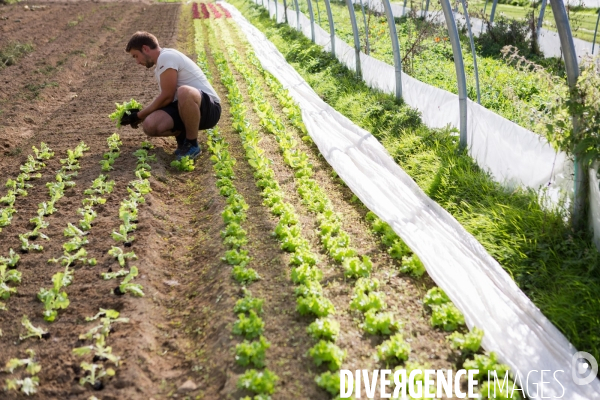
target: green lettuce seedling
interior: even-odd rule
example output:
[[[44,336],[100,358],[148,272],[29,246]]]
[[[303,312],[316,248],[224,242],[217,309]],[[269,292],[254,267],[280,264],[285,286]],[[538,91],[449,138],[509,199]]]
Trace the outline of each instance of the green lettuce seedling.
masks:
[[[452,348],[460,350],[464,353],[476,353],[480,348],[482,339],[484,335],[484,331],[474,326],[471,331],[465,334],[457,332],[453,333],[447,337],[447,341],[449,341]]]
[[[478,370],[478,373],[474,375],[475,379],[485,381],[488,377],[488,372],[496,372],[497,376],[501,379],[509,372],[510,368],[509,366],[498,363],[496,352],[490,352],[489,355],[480,355],[476,354],[472,360],[465,361],[463,365],[466,370]]]
[[[128,233],[129,233],[127,227],[121,224],[119,228],[119,232],[113,231],[111,235],[114,240],[118,242],[131,243],[136,238],[133,236],[129,236]]]
[[[380,311],[386,308],[387,306],[385,302],[385,293],[381,292],[371,292],[367,294],[363,293],[356,294],[353,298],[350,304],[350,309],[358,311],[364,313],[370,310]]]
[[[308,353],[313,359],[316,365],[326,364],[331,371],[335,371],[339,370],[342,364],[343,360],[346,356],[346,352],[333,343],[321,339],[316,345],[309,349]]]
[[[107,193],[111,193],[113,189],[115,184],[115,180],[107,181],[107,176],[101,175],[93,181],[92,186],[84,191],[85,196],[86,195],[98,194],[101,195]]]
[[[90,317],[86,317],[86,321],[92,321],[100,318],[101,324],[94,327],[89,330],[84,334],[79,335],[79,340],[91,340],[95,338],[97,339],[102,336],[107,337],[111,330],[111,323],[128,323],[130,319],[126,318],[119,318],[119,312],[115,310],[109,309],[104,309],[100,308],[100,311],[94,316]]]
[[[246,339],[241,343],[236,345],[236,354],[235,359],[238,364],[244,366],[251,364],[259,368],[264,367],[265,353],[267,349],[272,345],[261,335],[258,341],[250,342]]]
[[[32,148],[38,160],[47,160],[53,157],[54,153],[43,141],[40,145],[40,149],[38,149],[34,146],[32,146]]]
[[[260,279],[260,277],[256,270],[252,268],[248,268],[241,265],[234,265],[232,273],[233,277],[238,283],[243,284],[247,284],[251,283]]]
[[[80,365],[81,368],[89,373],[87,376],[80,378],[79,382],[81,386],[85,386],[87,382],[95,388],[99,387],[99,389],[103,387],[100,379],[106,376],[114,376],[115,372],[111,367],[105,370],[103,365],[99,364],[90,364],[83,361]]]
[[[0,198],[0,204],[4,204],[10,207],[12,207],[14,204],[16,200],[16,195],[15,191],[11,190],[9,190],[6,195]]]
[[[244,298],[238,300],[234,306],[234,310],[235,314],[248,312],[253,309],[257,315],[261,315],[263,311],[263,306],[264,300],[262,299],[252,297],[251,291],[246,290]]]
[[[244,313],[238,313],[238,319],[234,325],[233,329],[233,333],[250,339],[254,338],[262,334],[264,327],[264,322],[257,314],[254,310],[250,310],[247,317]]]
[[[69,223],[63,232],[63,235],[67,237],[79,237],[87,235],[88,233],[83,231],[71,223],[69,221]]]
[[[386,362],[387,366],[393,362],[396,366],[398,362],[402,362],[408,359],[411,349],[410,345],[405,341],[401,333],[396,333],[395,335],[391,336],[389,340],[384,341],[380,346],[377,346],[377,360]]]
[[[461,325],[465,325],[464,315],[455,307],[453,303],[445,303],[440,305],[434,305],[431,307],[432,311],[432,315],[430,321],[432,326],[441,328],[446,331],[453,331],[457,329]]]
[[[54,202],[51,201],[49,202],[38,203],[38,212],[42,214],[43,216],[47,216],[53,214],[56,210],[54,206]]]
[[[110,250],[109,249],[108,254],[114,257],[118,260],[120,266],[123,267],[125,266],[126,259],[135,260],[137,260],[137,257],[133,251],[132,252],[124,253],[122,249],[118,247],[112,246]]]
[[[67,252],[72,252],[80,249],[85,245],[89,243],[89,241],[84,237],[74,236],[76,237],[72,237],[69,241],[64,243],[63,245],[63,249]]]
[[[102,272],[101,275],[102,279],[107,280],[116,279],[116,278],[125,276],[129,274],[129,270],[125,270],[123,269],[116,272]]]
[[[105,336],[99,336],[96,341],[94,345],[85,346],[76,348],[72,350],[73,354],[77,356],[84,356],[93,353],[96,357],[107,360],[111,362],[116,366],[120,365],[119,364],[120,358],[112,353],[112,346],[105,346]]]
[[[88,261],[87,256],[87,252],[84,248],[80,248],[75,254],[69,254],[69,250],[65,249],[63,256],[57,258],[53,258],[48,260],[49,263],[60,263],[67,268],[75,262],[80,261],[85,264]],[[73,239],[81,239],[78,237],[73,237]]]
[[[118,151],[120,146],[122,145],[119,134],[115,133],[114,133],[109,137],[107,138],[107,142],[108,146],[111,151]]]
[[[19,235],[19,238],[21,242],[21,249],[26,252],[32,250],[39,251],[43,251],[43,246],[33,243],[29,243],[28,237],[27,237],[29,233],[27,234],[23,234]]]
[[[322,271],[318,268],[311,266],[307,264],[303,264],[297,267],[291,269],[291,280],[296,284],[307,284],[308,281],[321,281],[323,276]]]
[[[136,266],[132,266],[129,272],[125,277],[115,292],[117,294],[121,294],[130,293],[137,297],[144,297],[143,287],[142,285],[130,282],[138,275],[138,270]]]
[[[4,264],[10,268],[15,268],[20,259],[20,256],[11,248],[10,247],[8,257],[6,257],[0,256],[0,264]]]
[[[41,369],[41,365],[35,361],[35,351],[31,349],[27,349],[26,352],[29,357],[24,359],[13,358],[8,361],[4,370],[8,373],[13,373],[16,368],[26,367],[26,372],[31,375],[36,375]]]
[[[330,341],[335,342],[339,334],[340,326],[339,322],[333,319],[329,318],[318,318],[312,323],[307,327],[307,333],[312,337],[316,339],[322,339]]]
[[[402,324],[398,321],[394,320],[393,314],[390,312],[378,312],[374,310],[370,310],[365,313],[365,320],[361,327],[368,333],[374,335],[378,334],[389,335],[400,330]]]
[[[334,397],[339,396],[340,392],[340,373],[332,373],[331,371],[327,371],[319,375],[315,378],[315,382],[316,382],[318,386],[330,393]],[[345,382],[346,390],[347,388],[347,382]]]
[[[193,171],[195,168],[194,164],[194,160],[192,158],[191,160],[189,156],[184,156],[180,160],[176,160],[172,161],[170,165],[180,171],[185,172]]]
[[[240,377],[237,383],[238,388],[243,390],[245,389],[258,394],[272,394],[274,391],[275,385],[279,378],[274,373],[267,369],[260,371],[249,369]]]
[[[372,262],[368,256],[363,256],[362,261],[357,257],[352,257],[344,259],[342,264],[344,269],[344,275],[351,278],[366,277],[370,276],[372,268]]]
[[[84,206],[88,206],[92,207],[96,205],[98,205],[105,204],[107,200],[104,198],[96,196],[89,196],[89,197],[82,200],[83,207]]]
[[[411,256],[404,256],[402,259],[402,264],[400,268],[400,271],[408,274],[418,278],[422,276],[426,271],[424,266],[415,253]]]
[[[39,378],[36,376],[32,377],[27,377],[23,379],[6,379],[6,383],[5,390],[10,391],[8,390],[13,390],[17,391],[20,389],[21,392],[28,396],[37,392],[37,388],[39,385]]]
[[[318,317],[325,317],[335,313],[335,309],[333,304],[330,300],[325,297],[310,295],[306,297],[298,297],[296,310],[302,315],[306,315],[310,314],[314,315]]]
[[[109,118],[116,122],[117,129],[121,126],[121,122],[122,118],[125,114],[129,115],[132,109],[140,110],[143,108],[141,104],[132,98],[129,102],[124,102],[123,104],[115,103],[116,109],[113,113],[109,115]]]
[[[23,315],[21,322],[22,326],[26,329],[27,333],[19,336],[19,340],[22,341],[28,338],[33,337],[38,337],[39,339],[46,338],[50,335],[41,328],[36,327],[31,323],[26,315]]]

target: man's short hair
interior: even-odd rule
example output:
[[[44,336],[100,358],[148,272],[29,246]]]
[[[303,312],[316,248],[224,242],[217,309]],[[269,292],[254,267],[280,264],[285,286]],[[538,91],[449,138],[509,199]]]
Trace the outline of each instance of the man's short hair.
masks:
[[[126,52],[130,52],[132,50],[136,50],[141,51],[142,47],[145,45],[152,49],[156,49],[159,45],[157,38],[153,35],[151,33],[142,31],[138,31],[131,37],[126,47]]]

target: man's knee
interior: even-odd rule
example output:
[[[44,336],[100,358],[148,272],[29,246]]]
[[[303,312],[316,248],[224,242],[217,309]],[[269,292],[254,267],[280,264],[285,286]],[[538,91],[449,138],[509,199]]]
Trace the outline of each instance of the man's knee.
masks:
[[[142,126],[143,132],[148,136],[156,136],[157,134],[157,128],[155,124],[148,118],[147,119],[143,121]]]
[[[200,105],[201,97],[198,89],[194,88],[190,86],[182,86],[177,89],[177,93],[178,103],[184,103],[192,101],[199,105]]]

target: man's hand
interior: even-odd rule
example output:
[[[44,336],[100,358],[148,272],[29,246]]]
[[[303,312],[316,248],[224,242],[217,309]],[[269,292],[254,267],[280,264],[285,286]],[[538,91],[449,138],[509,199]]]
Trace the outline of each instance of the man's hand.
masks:
[[[131,125],[132,128],[136,129],[141,121],[138,116],[139,109],[131,109],[133,110],[129,110],[129,114],[126,113],[122,116],[121,121],[121,125]]]

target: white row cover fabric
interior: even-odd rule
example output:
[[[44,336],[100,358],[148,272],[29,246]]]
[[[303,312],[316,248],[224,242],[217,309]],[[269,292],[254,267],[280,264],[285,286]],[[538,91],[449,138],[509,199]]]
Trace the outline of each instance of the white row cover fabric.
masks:
[[[528,130],[468,99],[468,151],[480,167],[490,173],[496,181],[510,188],[524,186],[537,190],[544,187],[544,205],[556,205],[565,195],[573,192],[572,172],[574,167],[564,152],[556,152],[543,137]],[[459,128],[459,104],[457,95],[424,83],[402,72],[402,91],[405,102],[422,113],[422,120],[428,127],[439,128],[449,126]],[[395,71],[393,66],[360,52],[363,79],[368,86],[391,94],[395,94]],[[336,57],[351,70],[355,71],[355,49],[336,36]],[[315,23],[315,42],[330,51],[330,34]],[[300,24],[302,31],[307,37],[311,37],[310,19],[300,13]],[[291,27],[296,27],[296,11],[288,9],[288,21]],[[279,22],[284,22],[283,5],[279,4]],[[275,16],[275,2],[269,1],[271,15]],[[381,4],[381,0],[372,0],[371,7],[378,10],[377,4]]]
[[[223,3],[248,39],[263,67],[279,80],[302,109],[302,117],[310,135],[327,161],[367,207],[389,224],[423,262],[429,274],[463,313],[468,327],[480,327],[485,333],[482,344],[485,349],[497,352],[500,360],[506,363],[523,378],[532,370],[563,370],[564,374],[559,374],[561,385],[554,382],[544,384],[544,397],[560,399],[564,389],[565,399],[576,400],[599,399],[600,383],[598,379],[586,386],[577,386],[570,380],[571,359],[576,350],[558,330],[525,295],[496,261],[488,254],[480,243],[471,235],[444,209],[428,197],[389,155],[381,144],[368,132],[360,128],[324,102],[288,63],[274,45],[231,4]],[[534,393],[541,380],[533,374],[521,383]]]

